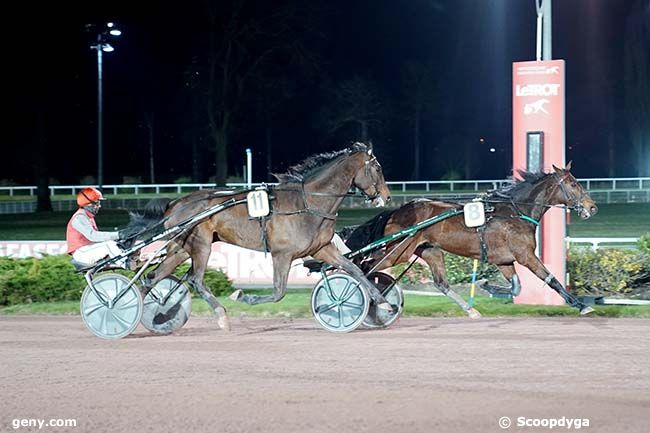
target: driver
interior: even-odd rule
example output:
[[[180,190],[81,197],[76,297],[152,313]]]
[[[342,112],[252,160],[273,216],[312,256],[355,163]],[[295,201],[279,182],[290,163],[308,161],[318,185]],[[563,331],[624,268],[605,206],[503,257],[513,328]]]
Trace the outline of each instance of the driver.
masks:
[[[90,187],[82,189],[78,194],[76,198],[79,209],[73,214],[68,223],[66,232],[67,252],[75,261],[89,267],[107,256],[112,258],[124,253],[115,241],[121,240],[119,231],[98,231],[95,220],[95,216],[101,208],[101,201],[105,200],[101,192],[95,188]],[[126,260],[116,263],[123,268],[126,264]]]

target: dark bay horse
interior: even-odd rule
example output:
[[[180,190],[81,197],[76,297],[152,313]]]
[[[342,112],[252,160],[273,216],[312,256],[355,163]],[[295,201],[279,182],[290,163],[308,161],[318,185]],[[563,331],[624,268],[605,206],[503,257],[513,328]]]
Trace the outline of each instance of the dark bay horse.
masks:
[[[357,263],[366,271],[382,260],[380,268],[388,268],[400,263],[408,262],[413,254],[422,258],[430,266],[436,287],[452,299],[472,317],[480,317],[480,313],[472,308],[459,296],[449,289],[442,252],[484,260],[495,265],[510,283],[512,294],[519,294],[520,284],[514,265],[515,261],[531,270],[534,274],[561,295],[565,302],[586,314],[594,311],[573,297],[548,270],[535,254],[536,242],[535,234],[538,223],[546,211],[553,206],[563,205],[579,214],[585,220],[597,212],[596,204],[570,172],[571,163],[564,169],[554,168],[553,173],[536,173],[520,172],[522,180],[510,183],[481,197],[481,201],[494,210],[486,213],[486,223],[479,229],[465,227],[463,214],[451,217],[420,231],[410,240],[391,253],[390,246]],[[396,210],[386,211],[359,227],[347,237],[346,242],[353,251],[383,236],[388,235],[449,210],[463,208],[457,203],[420,199],[408,203]],[[385,224],[377,234],[377,224]]]
[[[390,192],[385,182],[381,167],[368,144],[356,143],[350,147],[340,151],[316,155],[289,169],[287,173],[276,175],[280,183],[269,190],[272,212],[264,222],[249,217],[245,201],[247,193],[218,190],[198,191],[170,202],[149,224],[164,218],[164,227],[168,228],[204,210],[230,199],[243,200],[242,204],[227,208],[199,223],[168,246],[166,257],[159,267],[147,275],[143,296],[159,281],[173,272],[175,268],[189,257],[192,261],[188,281],[212,307],[222,329],[231,329],[225,309],[205,286],[203,280],[213,242],[221,241],[259,251],[268,250],[272,256],[274,275],[274,291],[272,295],[248,295],[239,290],[233,293],[232,299],[251,304],[277,302],[284,297],[291,264],[294,259],[312,256],[347,272],[359,280],[378,307],[391,310],[390,306],[357,266],[343,256],[331,242],[334,233],[337,211],[351,187],[355,186],[370,200],[381,206],[390,200]]]

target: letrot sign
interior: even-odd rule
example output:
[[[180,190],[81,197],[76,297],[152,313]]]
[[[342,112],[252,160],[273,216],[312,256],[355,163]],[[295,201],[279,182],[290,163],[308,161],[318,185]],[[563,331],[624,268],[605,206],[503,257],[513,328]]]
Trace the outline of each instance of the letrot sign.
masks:
[[[553,165],[565,167],[565,62],[561,59],[560,60],[513,62],[513,171],[520,169],[531,171],[551,171]],[[545,215],[538,230],[538,248],[542,261],[552,274],[565,286],[566,272],[566,250],[565,246],[566,228],[566,211],[560,208],[551,208]],[[563,304],[564,302],[558,294],[523,266],[515,265],[522,284],[521,294],[514,299],[515,303],[542,304]]]

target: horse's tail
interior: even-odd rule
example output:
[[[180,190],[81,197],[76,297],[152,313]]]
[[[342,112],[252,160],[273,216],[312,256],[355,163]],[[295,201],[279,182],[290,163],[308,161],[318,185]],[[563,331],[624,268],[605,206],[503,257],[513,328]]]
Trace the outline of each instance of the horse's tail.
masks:
[[[122,237],[129,238],[144,238],[155,235],[158,231],[163,229],[162,225],[158,226],[162,219],[172,200],[168,198],[157,198],[149,201],[145,206],[142,213],[131,211],[129,214],[130,220],[127,226],[122,231]]]

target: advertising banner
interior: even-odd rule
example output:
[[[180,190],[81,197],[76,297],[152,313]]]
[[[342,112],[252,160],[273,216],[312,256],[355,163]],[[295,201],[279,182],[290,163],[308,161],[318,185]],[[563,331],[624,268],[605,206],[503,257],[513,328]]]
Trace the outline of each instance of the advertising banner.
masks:
[[[208,267],[215,269],[221,269],[233,283],[235,287],[257,286],[262,287],[273,287],[273,269],[271,255],[219,242],[212,245],[212,250],[209,260]],[[41,257],[45,254],[49,255],[66,254],[66,241],[0,241],[0,256],[19,258],[34,257]],[[302,264],[302,260],[296,260],[292,265],[288,281],[289,287],[301,287],[310,288],[321,278],[320,274],[309,275],[308,271]],[[143,249],[141,253],[143,257],[159,248],[163,243],[154,243]]]
[[[559,167],[565,167],[565,62],[561,60],[516,62],[513,65],[513,167],[515,175],[518,169],[551,172],[553,164]],[[542,220],[540,227],[541,259],[549,271],[564,285],[566,272],[566,210],[559,208],[550,208]],[[516,264],[516,269],[522,281],[521,295],[515,298],[515,303],[538,304],[564,304],[562,298],[553,290],[524,267]]]

